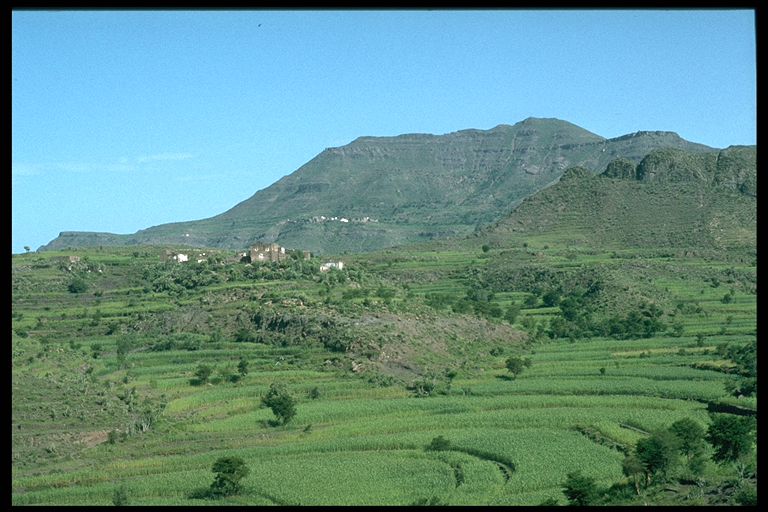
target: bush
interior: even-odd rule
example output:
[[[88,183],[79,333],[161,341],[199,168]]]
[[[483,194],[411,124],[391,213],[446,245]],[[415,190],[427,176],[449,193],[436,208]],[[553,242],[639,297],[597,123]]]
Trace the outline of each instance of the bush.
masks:
[[[295,403],[294,399],[288,392],[284,384],[277,383],[273,383],[268,392],[261,400],[262,404],[270,408],[275,415],[282,424],[286,424],[296,415]]]
[[[441,435],[440,436],[434,437],[426,448],[426,450],[431,451],[443,451],[451,449],[451,444],[449,440],[448,440]]]
[[[207,383],[209,378],[213,372],[213,368],[208,365],[204,364],[199,364],[195,372],[195,378],[190,380],[190,384],[195,385],[201,385]]]
[[[241,356],[237,367],[238,373],[242,378],[248,374],[248,361],[242,356]]]
[[[744,485],[740,490],[735,496],[735,500],[739,505],[748,506],[757,506],[757,492],[755,486],[748,485]]]
[[[526,358],[522,358],[517,356],[512,356],[505,361],[505,366],[512,376],[512,379],[516,378],[526,367],[530,367],[532,363],[530,359]]]
[[[504,315],[504,319],[511,324],[514,324],[520,312],[520,306],[513,302],[509,306],[505,314]]]
[[[593,504],[599,493],[594,478],[582,475],[580,471],[568,473],[565,483],[563,485],[563,492],[571,505],[580,506],[587,506]]]
[[[245,327],[238,330],[235,335],[235,342],[247,342],[252,343],[257,341],[257,338],[254,332],[250,329]]]
[[[70,282],[67,288],[70,293],[78,294],[83,293],[88,290],[88,284],[83,278],[79,277],[74,277]]]
[[[210,485],[210,495],[215,498],[232,495],[240,491],[240,480],[249,474],[249,469],[241,458],[237,457],[222,457],[213,464],[212,471],[216,474],[214,482]]]
[[[124,485],[121,485],[115,489],[112,497],[112,501],[115,506],[124,506],[128,504],[128,500],[127,491]]]

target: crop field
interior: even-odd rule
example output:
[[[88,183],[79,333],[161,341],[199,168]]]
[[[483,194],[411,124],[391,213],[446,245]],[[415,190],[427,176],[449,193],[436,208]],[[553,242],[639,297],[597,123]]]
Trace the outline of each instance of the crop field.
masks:
[[[217,261],[197,267],[197,276],[210,276],[179,291],[166,284],[171,267],[161,265],[161,248],[78,251],[80,271],[90,286],[86,293],[72,293],[67,251],[13,256],[12,505],[110,505],[117,487],[124,487],[130,505],[536,505],[550,499],[564,505],[563,484],[568,474],[578,470],[604,488],[627,480],[621,468],[625,454],[637,441],[686,417],[708,426],[712,404],[728,404],[755,411],[756,397],[733,397],[727,386],[733,364],[724,347],[756,343],[756,266],[706,261],[699,257],[677,258],[573,250],[568,253],[555,239],[531,239],[532,248],[377,253],[350,257],[345,272],[318,273],[318,261],[252,270],[222,254]],[[519,265],[545,264],[564,273],[593,269],[603,273],[607,309],[615,292],[659,304],[664,326],[646,336],[547,336],[547,327],[564,313],[559,305],[545,305],[542,293],[512,281],[499,284],[482,273],[513,260]],[[211,484],[213,462],[225,456],[241,457],[249,468],[238,493],[215,501],[196,497]],[[260,400],[276,381],[284,385],[296,402],[296,415],[283,425]],[[504,364],[511,355],[529,359],[527,369],[512,377]],[[202,364],[212,368],[202,383],[195,380]],[[429,449],[438,435],[447,440],[447,448]],[[595,308],[595,318],[610,318],[614,310]],[[433,392],[416,392],[421,381],[435,385]],[[715,476],[721,471],[710,461],[706,470]],[[479,282],[492,294],[478,295]],[[517,316],[505,312],[520,305]]]

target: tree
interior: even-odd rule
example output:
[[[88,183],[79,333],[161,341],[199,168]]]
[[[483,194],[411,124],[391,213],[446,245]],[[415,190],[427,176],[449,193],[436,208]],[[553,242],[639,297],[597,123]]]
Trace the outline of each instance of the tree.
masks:
[[[552,307],[557,306],[560,300],[560,294],[557,290],[553,289],[544,293],[542,297],[542,301],[544,306],[548,307]]]
[[[706,434],[706,438],[716,451],[711,458],[717,462],[736,461],[751,452],[753,440],[752,432],[755,428],[755,421],[753,417],[738,416],[727,414],[718,414],[714,416]]]
[[[650,483],[652,479],[664,480],[667,474],[675,464],[679,447],[679,442],[676,436],[668,431],[656,432],[648,438],[640,439],[636,445],[636,453],[638,460],[644,465],[646,476],[646,482]]]
[[[598,496],[598,490],[594,478],[582,475],[580,471],[576,471],[568,474],[565,482],[563,485],[563,493],[566,497],[571,505],[582,506],[587,506],[593,503]]]
[[[31,249],[31,248],[32,247],[24,245],[26,246],[23,247],[27,254],[28,253],[29,253]]]
[[[247,359],[244,358],[246,357],[241,356],[237,367],[238,373],[243,377],[248,374],[248,363]]]
[[[219,497],[232,495],[240,491],[240,480],[249,474],[249,469],[240,457],[221,457],[213,464],[212,471],[216,474],[214,482],[210,485],[210,493],[212,497]]]
[[[272,383],[268,392],[262,399],[262,404],[269,407],[282,424],[286,424],[296,415],[295,402],[293,398],[287,390],[284,384],[278,383]]]
[[[622,470],[625,476],[631,478],[634,484],[637,494],[640,495],[640,482],[645,472],[645,468],[643,464],[636,455],[629,454],[624,458],[622,465]]]
[[[679,451],[690,461],[698,454],[702,452],[704,448],[704,438],[705,430],[699,423],[689,418],[684,418],[675,422],[670,426],[669,431],[675,435],[679,443]]]
[[[505,365],[507,369],[512,375],[513,379],[517,377],[526,367],[530,367],[531,363],[530,359],[518,357],[519,356],[512,356],[506,360]]]

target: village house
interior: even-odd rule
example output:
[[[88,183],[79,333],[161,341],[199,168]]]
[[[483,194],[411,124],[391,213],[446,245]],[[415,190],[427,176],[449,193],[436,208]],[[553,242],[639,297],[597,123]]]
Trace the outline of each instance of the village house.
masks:
[[[173,253],[168,256],[168,261],[172,261],[180,263],[187,262],[189,261],[189,257],[187,254],[181,253]]]
[[[185,263],[190,261],[190,254],[165,250],[165,261],[172,262],[181,263]],[[206,252],[197,252],[194,259],[198,263],[202,263],[208,260],[208,256]]]
[[[327,272],[331,270],[332,269],[343,270],[344,263],[341,261],[336,262],[330,261],[332,262],[327,262],[321,265],[319,270],[322,272]]]
[[[284,248],[275,243],[270,244],[256,244],[251,247],[249,251],[250,260],[252,263],[257,262],[279,262],[285,260],[287,256]]]

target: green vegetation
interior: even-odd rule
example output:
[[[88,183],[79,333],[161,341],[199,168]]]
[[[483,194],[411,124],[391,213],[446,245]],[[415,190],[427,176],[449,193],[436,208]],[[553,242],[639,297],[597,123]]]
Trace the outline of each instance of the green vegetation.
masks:
[[[286,424],[295,416],[296,412],[295,401],[288,391],[285,385],[281,383],[273,383],[266,394],[261,401],[263,405],[271,409],[274,414],[282,424]]]
[[[707,438],[714,448],[713,460],[720,462],[735,462],[752,452],[753,436],[755,425],[754,418],[729,415],[716,415],[711,423],[707,432]]]
[[[247,476],[250,471],[243,460],[238,457],[222,457],[213,464],[212,470],[215,474],[215,479],[210,488],[210,493],[212,497],[222,497],[237,494],[241,489],[240,481]]]
[[[523,358],[515,356],[508,358],[505,362],[505,366],[510,373],[513,380],[526,368],[531,366],[531,360],[527,358]]]
[[[568,474],[565,482],[563,491],[570,505],[581,506],[585,506],[592,505],[599,493],[594,479],[583,475],[577,471]]]
[[[129,504],[128,496],[126,488],[124,485],[120,485],[114,491],[112,499],[113,505],[118,506],[124,506]]]

